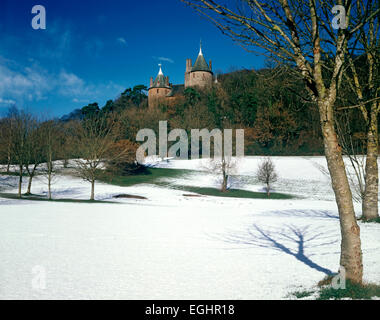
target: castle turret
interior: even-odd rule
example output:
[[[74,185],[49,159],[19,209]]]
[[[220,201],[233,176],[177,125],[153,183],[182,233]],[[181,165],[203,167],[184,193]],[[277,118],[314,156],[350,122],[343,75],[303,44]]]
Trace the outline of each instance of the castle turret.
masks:
[[[165,77],[162,71],[161,64],[159,64],[159,71],[157,76],[153,83],[151,77],[151,82],[150,87],[148,91],[148,103],[150,108],[158,106],[160,102],[164,101],[165,97],[171,92],[171,88],[169,84],[169,77]]]
[[[192,66],[192,61],[191,59],[187,59],[186,62],[186,72],[191,72]]]
[[[197,58],[194,64],[189,72],[188,60],[191,64],[191,61],[189,58],[186,63],[185,83],[185,87],[201,87],[199,88],[211,87],[213,78],[213,75],[211,67],[211,59],[210,62],[210,67],[207,63],[204,57],[202,50],[202,46],[200,46],[200,50]]]

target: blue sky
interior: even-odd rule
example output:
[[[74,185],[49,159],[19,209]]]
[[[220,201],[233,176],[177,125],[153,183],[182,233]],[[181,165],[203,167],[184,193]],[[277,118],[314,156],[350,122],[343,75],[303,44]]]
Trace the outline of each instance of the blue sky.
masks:
[[[234,68],[258,68],[262,66],[264,58],[245,51],[225,36],[207,20],[201,17],[179,0],[166,0],[160,1],[96,0],[59,1],[53,0],[0,0],[0,114],[12,103],[36,114],[41,114],[46,117],[61,116],[90,103],[97,102],[102,107],[108,99],[114,99],[126,88],[139,84],[149,85],[149,76],[156,76],[158,69],[158,63],[162,63],[164,72],[174,84],[183,84],[186,57],[195,59],[198,53],[200,38],[203,44],[203,52],[207,60],[212,59],[214,71],[226,72]],[[31,9],[36,4],[43,5],[46,9],[46,30],[34,30],[31,25],[32,16]]]

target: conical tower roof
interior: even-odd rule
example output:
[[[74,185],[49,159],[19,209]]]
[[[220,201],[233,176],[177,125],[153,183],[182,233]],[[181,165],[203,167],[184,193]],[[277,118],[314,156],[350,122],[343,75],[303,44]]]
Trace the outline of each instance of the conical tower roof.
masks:
[[[209,67],[206,61],[202,52],[202,47],[200,47],[200,50],[197,58],[193,66],[191,71],[193,72],[196,71],[201,71],[212,72]]]
[[[161,64],[159,64],[159,71],[157,76],[153,84],[152,88],[169,88],[169,86],[166,82],[166,80],[164,75],[162,71]]]

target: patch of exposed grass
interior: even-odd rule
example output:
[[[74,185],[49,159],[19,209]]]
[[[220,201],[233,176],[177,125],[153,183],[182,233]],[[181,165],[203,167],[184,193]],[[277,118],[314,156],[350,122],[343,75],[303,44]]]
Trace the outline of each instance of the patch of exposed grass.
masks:
[[[146,173],[140,174],[124,176],[103,177],[102,181],[113,185],[122,186],[130,186],[138,184],[157,184],[161,185],[163,184],[161,180],[165,178],[177,178],[192,172],[192,170],[180,169],[155,168],[147,168]]]
[[[361,222],[366,223],[380,223],[380,217],[373,219],[366,220],[362,219],[361,218]]]
[[[345,289],[334,289],[332,286],[332,282],[333,276],[328,276],[319,282],[318,285],[319,289],[315,291],[311,291],[305,290],[293,292],[288,295],[290,297],[296,297],[297,299],[301,299],[312,295],[316,293],[315,300],[333,300],[350,299],[357,300],[364,299],[368,300],[376,297],[380,297],[380,285],[374,284],[358,284],[354,283],[349,280],[346,280]]]
[[[199,194],[209,196],[240,198],[267,199],[292,199],[295,196],[279,193],[271,193],[269,198],[266,193],[247,191],[248,190],[231,189],[226,192],[222,192],[216,188],[211,188],[176,185],[161,181],[164,179],[171,178],[179,178],[194,172],[193,170],[181,169],[153,168],[148,168],[146,174],[143,174],[124,176],[106,177],[101,180],[104,182],[120,186],[129,186],[146,183],[170,188]]]
[[[185,191],[197,193],[202,195],[211,196],[224,197],[241,198],[264,199],[290,199],[295,198],[291,195],[279,193],[271,193],[269,198],[266,193],[248,191],[246,190],[235,189],[231,189],[226,192],[222,192],[218,189],[214,188],[203,187],[183,186],[179,187],[174,187]]]
[[[17,176],[17,177],[19,176],[19,172],[15,172],[11,171],[7,173],[7,172],[2,171],[1,173],[0,171],[0,175],[3,176]],[[27,177],[28,176],[27,172],[24,171],[23,173],[23,177]]]
[[[109,203],[107,204],[114,203],[119,203],[117,202],[107,201],[91,200],[71,199],[53,199],[49,200],[49,199],[43,196],[37,195],[25,195],[25,194],[20,198],[19,199],[18,194],[6,193],[0,193],[0,197],[2,198],[16,200],[39,201],[52,202],[73,203],[104,203],[102,204]]]
[[[311,296],[313,293],[314,295],[314,291],[309,291],[303,290],[305,291],[299,291],[291,293],[291,296],[295,296],[298,299],[300,299]]]
[[[319,294],[318,300],[343,299],[347,298],[356,299],[370,299],[374,297],[380,297],[380,285],[372,284],[357,284],[347,280],[345,289],[335,289],[331,286],[325,286],[321,287]]]

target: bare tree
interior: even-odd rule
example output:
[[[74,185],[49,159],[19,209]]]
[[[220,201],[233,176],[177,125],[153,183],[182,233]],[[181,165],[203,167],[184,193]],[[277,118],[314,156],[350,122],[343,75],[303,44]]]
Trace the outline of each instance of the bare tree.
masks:
[[[57,152],[57,158],[62,160],[63,166],[65,168],[67,168],[69,164],[69,159],[74,157],[76,151],[75,144],[75,134],[77,126],[76,125],[76,121],[70,121],[65,123],[61,123],[59,127],[57,133],[59,137],[58,142],[59,144]]]
[[[12,114],[9,120],[11,123],[12,132],[11,137],[10,152],[15,163],[18,167],[19,178],[18,189],[18,197],[21,198],[22,190],[22,184],[25,164],[28,162],[29,153],[29,149],[28,142],[30,137],[33,120],[31,115],[23,111],[17,111]]]
[[[11,133],[10,126],[10,122],[8,118],[2,118],[4,119],[0,119],[0,142],[1,140],[0,147],[0,161],[4,164],[6,160],[7,166],[7,173],[9,173],[10,166],[11,162],[10,157],[10,140],[11,142],[10,135],[10,131]]]
[[[365,157],[364,146],[361,139],[354,139],[354,135],[351,129],[349,116],[346,110],[342,115],[336,122],[337,131],[340,145],[341,145],[343,154],[347,157],[351,166],[347,168],[348,175],[353,192],[353,197],[354,201],[362,203],[364,201],[365,193]]]
[[[220,191],[223,192],[227,192],[230,186],[230,177],[231,175],[236,173],[237,168],[238,164],[238,160],[231,157],[221,156],[223,157],[216,157],[209,160],[206,166],[205,165],[206,169],[207,170],[216,175],[220,177],[221,177],[221,184]]]
[[[269,198],[270,194],[271,186],[278,180],[278,176],[276,171],[275,166],[271,159],[272,158],[267,157],[260,162],[258,168],[256,172],[256,177],[261,183],[265,184],[266,188],[267,195]]]
[[[77,131],[75,140],[77,152],[80,155],[81,159],[77,159],[75,169],[81,178],[91,183],[91,193],[90,200],[95,200],[95,182],[104,174],[104,170],[108,163],[114,163],[123,160],[126,155],[130,155],[130,149],[126,146],[119,148],[117,142],[120,138],[119,124],[113,114],[108,117],[94,116],[86,119],[77,124]]]
[[[47,182],[48,190],[48,197],[50,201],[52,198],[52,189],[51,191],[52,184],[56,175],[56,170],[54,162],[56,159],[59,152],[60,146],[59,140],[60,138],[60,133],[59,128],[57,122],[53,120],[43,122],[41,126],[41,131],[43,134],[43,142],[42,140],[43,153],[45,160],[45,165],[42,171],[42,175],[46,178]]]
[[[8,109],[6,116],[2,119],[0,127],[0,140],[1,142],[0,151],[2,155],[2,158],[6,159],[7,167],[6,172],[8,173],[10,172],[10,168],[12,161],[12,145],[14,129],[13,126],[15,121],[12,121],[18,113],[18,109],[14,106],[13,106]]]
[[[347,80],[349,87],[356,96],[356,104],[352,106],[347,106],[339,109],[348,109],[357,108],[360,110],[366,125],[367,154],[365,164],[365,183],[362,204],[363,219],[368,220],[379,218],[378,201],[378,164],[377,162],[379,149],[378,136],[378,116],[380,109],[380,22],[379,15],[370,17],[367,24],[363,24],[357,29],[356,40],[360,46],[360,50],[355,53],[355,47],[351,48],[347,45],[347,49],[350,53],[348,57],[349,72],[345,72],[345,80]],[[366,4],[360,0],[359,2],[357,19],[363,20],[369,12],[376,12],[379,8],[380,2],[377,0],[368,0]]]
[[[335,126],[335,106],[343,75],[347,45],[355,46],[356,42],[353,37],[358,30],[379,14],[380,9],[366,7],[363,0],[353,2],[349,0],[293,0],[265,1],[253,0],[237,1],[235,8],[232,4],[224,5],[222,1],[212,0],[181,0],[209,19],[225,34],[247,49],[254,48],[261,48],[261,53],[282,63],[288,64],[295,75],[304,81],[310,103],[315,104],[319,112],[325,150],[325,154],[339,212],[342,238],[340,264],[345,268],[347,278],[356,283],[362,283],[363,269],[360,233],[360,229],[357,223],[353,204],[352,195],[343,160],[341,147],[338,142]],[[337,28],[332,22],[331,10],[336,4],[344,7],[346,14],[340,21],[345,25]],[[362,17],[358,12],[360,4],[365,9],[365,13]]]
[[[31,195],[32,182],[37,172],[37,169],[45,159],[45,156],[43,148],[44,141],[44,133],[41,127],[41,122],[34,117],[30,116],[29,127],[29,133],[27,137],[26,143],[25,154],[26,154],[25,161],[25,168],[27,173],[29,177],[26,195]]]

